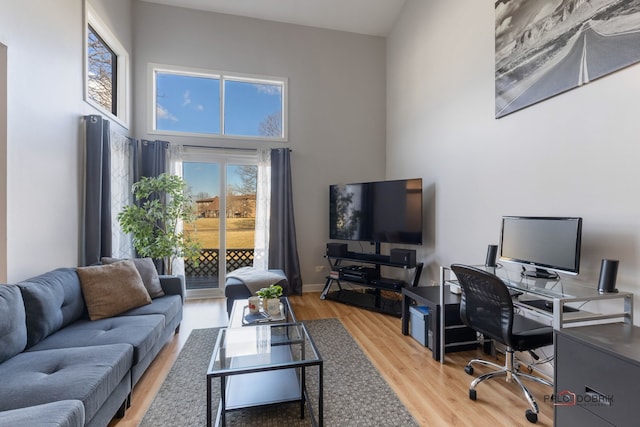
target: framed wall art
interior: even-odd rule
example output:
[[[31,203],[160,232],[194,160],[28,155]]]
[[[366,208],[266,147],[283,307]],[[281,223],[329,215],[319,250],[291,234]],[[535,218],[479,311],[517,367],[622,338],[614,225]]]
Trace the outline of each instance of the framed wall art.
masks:
[[[495,0],[495,117],[499,118],[589,82],[640,61],[640,0]]]

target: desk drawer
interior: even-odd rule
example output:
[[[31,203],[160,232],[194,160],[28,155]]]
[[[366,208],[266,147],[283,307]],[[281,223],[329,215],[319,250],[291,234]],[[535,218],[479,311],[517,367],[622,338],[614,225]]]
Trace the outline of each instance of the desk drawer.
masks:
[[[555,427],[572,427],[576,426],[585,427],[613,427],[614,425],[593,414],[580,406],[555,406],[555,419],[554,423]]]
[[[575,393],[575,401],[577,405],[615,425],[631,425],[637,423],[637,413],[638,397],[640,393],[640,367],[584,343],[556,333],[556,394],[566,392]]]

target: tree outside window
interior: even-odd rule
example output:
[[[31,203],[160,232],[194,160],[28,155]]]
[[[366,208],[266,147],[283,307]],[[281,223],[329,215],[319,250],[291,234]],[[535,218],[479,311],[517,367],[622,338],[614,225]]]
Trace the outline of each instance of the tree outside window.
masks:
[[[106,110],[117,116],[117,97],[116,84],[117,56],[114,51],[110,48],[90,25],[88,27],[88,63],[87,90],[89,98],[101,106]]]

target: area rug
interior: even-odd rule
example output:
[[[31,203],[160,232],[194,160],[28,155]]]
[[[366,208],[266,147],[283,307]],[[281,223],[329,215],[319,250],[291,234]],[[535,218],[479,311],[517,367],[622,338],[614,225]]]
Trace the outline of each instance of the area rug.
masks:
[[[418,425],[394,392],[380,375],[338,319],[324,319],[304,322],[324,361],[324,426],[414,426]],[[206,373],[219,328],[193,330],[179,356],[141,423],[141,427],[189,427],[206,425]],[[308,414],[302,421],[299,417],[299,404],[293,403],[266,407],[245,409],[227,413],[227,426],[311,426]],[[307,378],[312,405],[317,406],[317,369],[309,368]],[[214,410],[218,407],[220,387],[219,378],[212,382]]]

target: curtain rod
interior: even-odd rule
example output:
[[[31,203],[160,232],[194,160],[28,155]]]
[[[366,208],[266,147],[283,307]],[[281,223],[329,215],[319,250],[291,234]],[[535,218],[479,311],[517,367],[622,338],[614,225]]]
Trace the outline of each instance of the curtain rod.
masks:
[[[230,150],[249,151],[256,151],[259,149],[255,148],[251,148],[231,147],[213,146],[193,145],[186,144],[182,145],[185,147],[196,148],[206,148],[221,149]],[[290,153],[291,151],[292,153],[292,149],[288,149]]]

